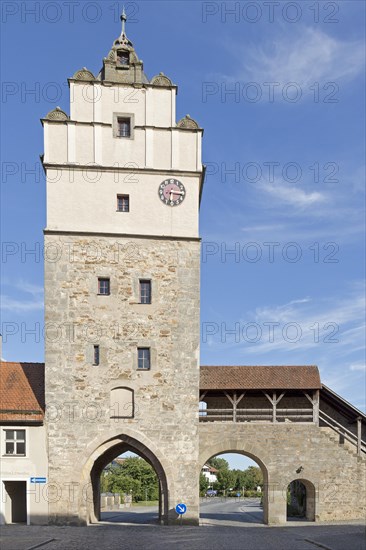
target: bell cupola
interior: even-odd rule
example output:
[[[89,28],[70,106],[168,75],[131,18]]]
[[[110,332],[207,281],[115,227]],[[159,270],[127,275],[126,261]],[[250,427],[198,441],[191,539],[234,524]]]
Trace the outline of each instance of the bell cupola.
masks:
[[[122,28],[120,36],[114,41],[111,49],[107,57],[103,61],[103,68],[99,76],[100,79],[105,82],[135,84],[144,84],[149,82],[143,71],[143,62],[138,57],[135,51],[132,43],[127,37],[125,29],[127,17],[124,10],[120,18],[122,23]]]

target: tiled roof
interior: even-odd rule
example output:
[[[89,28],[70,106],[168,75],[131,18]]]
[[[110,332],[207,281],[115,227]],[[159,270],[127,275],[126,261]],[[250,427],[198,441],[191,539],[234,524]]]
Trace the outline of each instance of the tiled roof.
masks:
[[[37,363],[0,362],[0,421],[13,422],[43,422],[45,406],[44,375],[44,363]]]
[[[250,389],[256,390],[269,389],[321,389],[321,383],[318,368],[315,366],[201,366],[200,373],[200,390],[221,390]]]

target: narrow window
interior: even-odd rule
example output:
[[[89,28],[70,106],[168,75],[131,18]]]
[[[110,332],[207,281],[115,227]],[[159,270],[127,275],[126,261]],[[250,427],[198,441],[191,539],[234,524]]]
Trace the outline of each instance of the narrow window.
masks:
[[[117,195],[117,211],[120,212],[129,212],[129,195]]]
[[[125,51],[118,51],[117,53],[117,57],[119,65],[126,66],[130,65],[129,64],[129,52]]]
[[[95,365],[95,366],[99,365],[100,359],[100,350],[99,345],[94,345],[93,358],[93,365]]]
[[[138,369],[141,370],[150,370],[150,348],[138,348]]]
[[[128,139],[131,135],[131,122],[130,118],[126,118],[118,117],[117,120],[117,124],[118,128],[117,129],[118,133],[118,137],[128,137]]]
[[[5,455],[25,455],[25,430],[5,430]]]
[[[110,279],[108,278],[98,278],[98,294],[101,295],[109,295],[110,293]]]
[[[143,304],[151,304],[151,281],[149,280],[140,280],[140,303]]]

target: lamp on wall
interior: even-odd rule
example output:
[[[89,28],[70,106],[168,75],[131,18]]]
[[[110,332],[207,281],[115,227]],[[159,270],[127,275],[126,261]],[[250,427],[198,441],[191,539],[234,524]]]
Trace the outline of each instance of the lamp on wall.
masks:
[[[296,473],[300,474],[304,469],[301,465],[296,471]]]

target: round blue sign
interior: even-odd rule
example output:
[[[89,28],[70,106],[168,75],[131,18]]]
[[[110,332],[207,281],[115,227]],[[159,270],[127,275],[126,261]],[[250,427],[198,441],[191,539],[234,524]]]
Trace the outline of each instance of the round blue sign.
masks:
[[[181,503],[177,505],[176,506],[175,510],[177,514],[181,515],[186,513],[187,507],[185,504]]]

